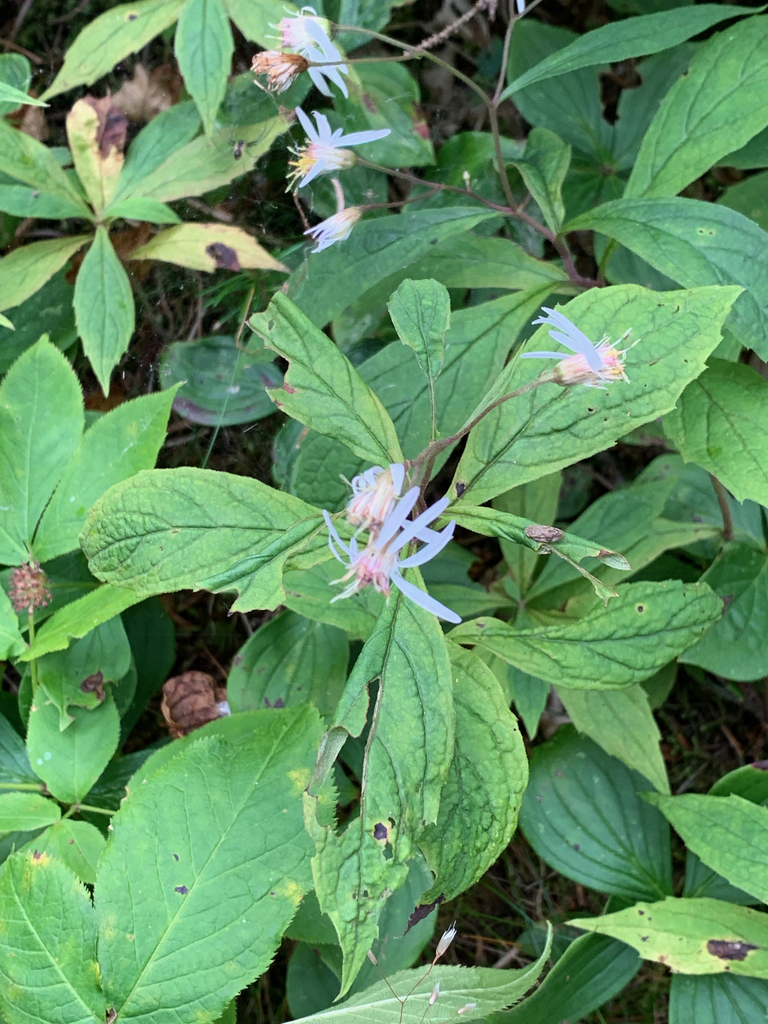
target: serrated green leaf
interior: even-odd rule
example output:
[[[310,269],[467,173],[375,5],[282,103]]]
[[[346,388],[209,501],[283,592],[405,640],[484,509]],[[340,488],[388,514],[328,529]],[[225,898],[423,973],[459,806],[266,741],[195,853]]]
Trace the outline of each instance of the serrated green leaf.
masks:
[[[106,842],[101,832],[89,822],[66,819],[53,824],[23,848],[21,852],[47,855],[58,859],[83,882],[92,885],[96,883],[96,866]]]
[[[579,1020],[618,994],[632,979],[639,969],[641,961],[637,954],[623,943],[597,935],[583,935],[571,943],[535,991],[516,1007],[506,1013],[493,1017],[493,1024],[560,1024],[564,1019]]]
[[[768,433],[763,424],[762,412],[768,400],[768,383],[751,367],[714,358],[700,377],[685,389],[675,409],[665,417],[665,431],[687,462],[695,462],[716,476],[739,502],[749,498],[768,505]]]
[[[0,832],[23,831],[31,831],[51,824],[59,820],[62,812],[56,803],[38,793],[28,792],[13,792],[11,793],[0,793]]]
[[[435,877],[434,883],[419,901],[427,904],[441,896],[448,902],[467,889],[495,862],[509,843],[516,827],[518,811],[528,775],[526,753],[514,716],[510,711],[499,683],[489,668],[476,655],[449,644],[454,683],[454,701],[456,713],[455,747],[450,768],[442,790],[437,822],[420,835],[418,842]]]
[[[275,27],[284,17],[290,17],[298,14],[298,10],[293,4],[285,3],[281,0],[262,0],[256,5],[249,0],[226,0],[226,5],[230,16],[245,37],[268,49],[275,46],[279,41],[279,34]]]
[[[715,594],[704,584],[684,585],[674,579],[663,582],[646,582],[622,585],[618,597],[607,606],[594,609],[584,618],[559,625],[519,630],[497,619],[478,619],[455,626],[449,634],[453,642],[478,645],[521,669],[558,686],[600,690],[621,688],[642,681],[686,649],[720,617],[721,605]]]
[[[0,464],[0,563],[19,564],[26,561],[38,520],[78,442],[83,429],[84,419],[82,394],[78,380],[66,358],[44,337],[15,362],[0,385],[0,433],[4,439]]]
[[[679,899],[669,897],[656,903],[638,903],[632,907],[597,918],[579,918],[567,923],[587,931],[599,932],[619,939],[636,949],[644,959],[660,962],[679,973],[702,975],[725,972],[751,977],[768,978],[768,915],[713,899]]]
[[[349,651],[346,635],[341,629],[313,621],[288,610],[258,629],[235,656],[227,682],[227,698],[233,712],[313,703],[324,717],[333,714],[346,681]]]
[[[401,462],[403,458],[394,425],[375,393],[366,385],[350,362],[330,339],[286,297],[277,292],[265,313],[255,314],[248,323],[267,347],[290,361],[283,387],[270,390],[270,396],[277,406],[302,423],[341,442],[362,458],[375,463]]]
[[[108,73],[128,55],[139,50],[165,29],[174,23],[183,4],[183,0],[141,0],[134,4],[123,4],[112,8],[90,22],[67,49],[63,66],[54,81],[41,98],[45,100],[82,84],[89,85]]]
[[[116,750],[119,738],[119,716],[112,695],[108,693],[100,705],[92,710],[72,706],[69,713],[74,720],[62,733],[58,708],[48,700],[43,689],[34,695],[28,724],[27,747],[32,768],[43,781],[52,795],[65,803],[83,801]]]
[[[367,741],[359,816],[340,835],[318,820],[317,797],[307,796],[306,822],[318,850],[312,863],[315,888],[321,908],[333,920],[344,955],[341,994],[348,992],[377,934],[379,914],[387,895],[404,883],[415,838],[426,824],[437,821],[441,792],[453,755],[454,725],[451,670],[443,636],[436,617],[397,594],[384,606],[373,633],[358,658],[336,712],[334,724],[321,747],[318,776],[325,776],[347,735],[361,736],[368,716],[372,682],[378,680],[372,723]]]
[[[330,602],[335,593],[331,588],[331,582],[338,577],[339,567],[335,560],[303,570],[287,569],[283,576],[284,602],[288,608],[313,620],[343,629],[354,639],[366,640],[371,635],[384,603],[384,598],[372,588],[365,588],[342,604]]]
[[[616,239],[655,268],[683,285],[691,288],[715,284],[739,284],[745,289],[738,297],[727,320],[746,343],[764,356],[768,356],[768,288],[765,283],[768,272],[768,234],[747,217],[719,205],[681,198],[630,198],[608,203],[569,222],[568,230],[590,228]]]
[[[768,809],[736,795],[720,796],[688,794],[674,797],[648,793],[646,800],[659,808],[687,845],[706,865],[733,885],[764,903],[768,903]]]
[[[514,703],[516,711],[522,720],[530,739],[534,739],[538,731],[541,716],[545,708],[551,689],[551,685],[510,665],[490,652],[477,648],[476,652],[494,673],[503,689],[509,703]]]
[[[671,982],[669,1010],[669,1024],[765,1024],[768,1001],[768,982],[756,978],[736,977],[722,974],[705,976],[674,975]]]
[[[565,208],[562,198],[562,186],[569,168],[571,156],[571,147],[565,143],[554,133],[545,128],[533,128],[528,137],[525,150],[524,158],[512,162],[520,172],[528,190],[539,206],[547,224],[554,233],[558,233],[565,215]]]
[[[9,1024],[33,1024],[42,1020],[55,1020],[64,1024],[96,1024],[105,1020],[106,1012],[96,960],[96,925],[89,894],[62,863],[45,855],[35,858],[33,854],[16,853],[9,858],[0,877],[0,917],[4,924],[0,937],[4,984],[0,988],[0,1008]]]
[[[505,1008],[520,1000],[538,978],[549,955],[551,943],[551,925],[544,950],[536,963],[520,970],[495,970],[491,968],[472,968],[435,966],[422,986],[418,984],[425,974],[424,967],[398,973],[344,1002],[309,1017],[299,1018],[296,1024],[389,1024],[396,1019],[402,1024],[419,1024],[426,1017],[434,1024],[448,1024],[448,1022],[482,1020],[485,1015]],[[439,997],[431,1006],[429,1001],[436,984],[440,984]]]
[[[44,323],[48,329],[49,339],[63,351],[69,348],[76,340],[77,335],[74,323],[74,313],[72,308],[73,286],[66,281],[66,271],[60,270],[35,293],[23,302],[8,310],[13,323],[12,330],[0,330],[0,373],[5,373],[19,356],[38,341],[40,334],[40,324]]]
[[[768,124],[768,20],[762,17],[751,17],[712,37],[695,55],[687,75],[681,77],[669,91],[645,136],[625,191],[625,197],[675,195],[706,171],[723,156],[742,146]],[[682,18],[687,23],[692,14],[686,11]]]
[[[152,468],[165,437],[165,431],[176,389],[134,399],[105,414],[85,433],[66,467],[56,490],[44,513],[34,540],[34,552],[39,561],[44,562],[77,548],[79,535],[89,509],[112,485],[130,477],[140,470]]]
[[[451,312],[448,290],[436,280],[407,280],[403,281],[390,299],[388,307],[390,316],[401,341],[414,351],[418,363],[430,382],[434,382],[442,371],[445,351],[445,336],[450,326]]]
[[[640,684],[619,690],[601,691],[586,689],[565,688],[559,693],[567,712],[576,728],[599,744],[607,753],[620,759],[628,766],[646,777],[660,793],[669,793],[669,783],[659,744],[661,735],[652,714],[647,695]]]
[[[250,478],[206,470],[183,468],[145,471],[111,488],[90,510],[80,542],[95,576],[132,589],[138,598],[179,589],[239,590],[233,609],[274,608],[284,600],[281,581],[283,567],[288,556],[306,553],[307,566],[327,559],[327,535],[319,511],[296,498]]]
[[[553,740],[534,748],[530,763],[530,780],[521,806],[520,823],[525,836],[540,856],[557,871],[588,887],[630,899],[656,899],[672,893],[672,868],[668,825],[662,815],[639,797],[648,789],[648,782],[570,727],[560,727]]]
[[[71,639],[79,639],[101,624],[107,622],[139,600],[135,591],[111,586],[107,584],[93,589],[83,597],[70,602],[59,609],[42,625],[33,643],[18,660],[25,661],[45,655],[50,652],[64,650],[69,644]]]
[[[59,239],[52,239],[33,243],[16,249],[2,258],[0,262],[0,310],[15,308],[37,292],[92,236],[81,235]]]
[[[548,57],[512,81],[503,91],[500,98],[505,99],[522,89],[535,83],[592,65],[614,63],[633,57],[643,56],[673,47],[728,18],[755,13],[753,8],[733,6],[725,10],[719,4],[699,4],[694,11],[680,8],[640,16],[607,24],[584,34],[572,43]]]
[[[495,215],[493,211],[464,207],[453,207],[418,211],[406,206],[400,215],[364,221],[356,225],[350,237],[342,244],[310,256],[289,280],[289,295],[299,308],[320,328],[336,317],[380,280],[411,264],[441,241],[470,230],[478,224]]]
[[[312,886],[309,866],[310,842],[303,829],[301,794],[310,777],[321,729],[317,713],[307,706],[295,709],[273,710],[250,716],[252,735],[236,748],[216,736],[187,745],[131,793],[113,820],[113,834],[99,864],[96,891],[96,909],[100,927],[99,956],[108,999],[121,1020],[158,1024],[172,1016],[181,1024],[214,1020],[234,996],[266,969],[303,894]],[[221,899],[225,877],[227,898]]]
[[[176,58],[186,86],[200,111],[206,132],[210,134],[213,129],[216,114],[224,96],[230,71],[234,44],[223,0],[185,0],[179,15],[174,44]]]
[[[739,293],[733,288],[698,289],[682,292],[654,292],[632,285],[590,290],[564,306],[567,317],[596,342],[605,334],[615,341],[631,329],[630,341],[640,342],[627,353],[626,364],[630,383],[616,382],[605,391],[576,387],[564,390],[555,384],[546,384],[507,402],[488,414],[471,433],[452,485],[462,492],[458,504],[478,505],[513,486],[543,476],[601,450],[632,429],[672,409],[686,384],[704,369],[705,360],[719,343],[721,325]],[[507,368],[480,405],[527,384],[550,366],[542,361],[516,359]],[[528,352],[553,345],[545,326],[540,327],[525,347]]]

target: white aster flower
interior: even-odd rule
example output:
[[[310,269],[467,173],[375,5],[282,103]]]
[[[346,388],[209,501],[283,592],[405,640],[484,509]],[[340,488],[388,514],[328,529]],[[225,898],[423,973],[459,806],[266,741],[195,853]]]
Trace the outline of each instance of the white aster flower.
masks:
[[[428,525],[439,517],[448,505],[450,499],[445,497],[427,509],[413,521],[405,522],[419,497],[419,487],[414,487],[403,496],[391,512],[376,536],[370,535],[367,546],[360,550],[354,536],[348,546],[343,542],[335,528],[327,511],[323,512],[329,531],[329,545],[335,557],[342,562],[346,562],[339,551],[347,556],[348,571],[337,583],[351,581],[343,592],[332,599],[334,601],[351,596],[369,584],[388,599],[392,583],[407,597],[422,608],[450,622],[457,623],[462,620],[455,613],[402,577],[402,570],[424,564],[440,552],[453,536],[456,522],[451,522],[440,532],[432,531]],[[425,541],[424,546],[414,554],[401,558],[399,553],[413,540]]]
[[[343,241],[348,238],[354,226],[362,215],[361,208],[352,206],[342,210],[304,232],[316,243],[316,247],[310,251],[314,253],[322,251],[337,242]]]
[[[290,161],[290,166],[295,169],[289,173],[289,188],[305,186],[316,177],[325,172],[351,168],[355,162],[355,154],[342,146],[352,146],[379,140],[390,134],[391,129],[369,130],[343,135],[343,127],[333,131],[326,115],[316,111],[313,112],[317,127],[313,125],[311,120],[300,107],[296,107],[296,114],[309,139],[309,143],[295,152],[296,160]]]
[[[351,525],[377,533],[392,511],[401,494],[406,470],[402,464],[392,464],[385,470],[379,466],[375,466],[354,477],[350,484],[353,494],[346,506],[347,520]]]
[[[531,323],[542,324],[558,328],[549,332],[551,337],[571,350],[575,355],[564,358],[562,352],[537,351],[523,353],[521,358],[553,358],[559,360],[554,372],[554,381],[563,386],[578,384],[605,389],[603,385],[618,380],[628,381],[624,368],[624,357],[627,350],[617,350],[605,335],[597,346],[561,312],[547,307],[541,307],[546,316],[541,316]]]
[[[294,15],[284,18],[274,27],[278,30],[282,47],[296,50],[300,52],[318,45],[318,36],[321,32],[323,37],[330,42],[328,35],[329,22],[324,18],[318,16],[314,7],[304,5],[300,10],[298,15]]]
[[[292,49],[311,62],[326,66],[309,68],[310,77],[316,87],[329,98],[332,94],[326,79],[336,84],[345,97],[349,96],[346,84],[341,76],[349,73],[346,64],[337,63],[342,59],[339,49],[330,41],[326,27],[328,23],[325,19],[317,17],[313,7],[302,7],[298,16],[282,19],[278,26],[283,47]]]

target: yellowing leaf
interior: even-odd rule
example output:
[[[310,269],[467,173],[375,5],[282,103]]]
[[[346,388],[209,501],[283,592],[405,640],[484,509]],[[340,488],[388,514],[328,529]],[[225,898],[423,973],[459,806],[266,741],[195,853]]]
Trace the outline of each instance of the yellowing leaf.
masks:
[[[251,235],[236,226],[213,223],[186,223],[161,231],[147,243],[133,252],[132,259],[156,259],[197,270],[211,272],[220,268],[236,271],[242,269],[261,269],[288,272],[288,268],[275,259],[260,246]]]
[[[126,117],[113,106],[109,97],[99,100],[87,95],[72,107],[66,121],[67,135],[77,173],[96,212],[101,213],[114,194],[124,161],[123,150],[127,125]]]

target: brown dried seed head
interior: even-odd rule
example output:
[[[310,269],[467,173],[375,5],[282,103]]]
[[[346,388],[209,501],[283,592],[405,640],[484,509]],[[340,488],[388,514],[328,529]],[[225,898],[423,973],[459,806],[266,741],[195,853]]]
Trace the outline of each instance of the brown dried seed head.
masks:
[[[288,89],[300,74],[308,70],[309,65],[306,59],[299,54],[293,54],[275,50],[267,50],[255,55],[252,61],[252,71],[258,75],[267,75],[267,90],[280,93]]]
[[[163,697],[161,708],[172,737],[178,738],[228,713],[218,705],[226,700],[226,690],[218,686],[213,677],[206,673],[195,671],[189,671],[167,680],[163,687]]]

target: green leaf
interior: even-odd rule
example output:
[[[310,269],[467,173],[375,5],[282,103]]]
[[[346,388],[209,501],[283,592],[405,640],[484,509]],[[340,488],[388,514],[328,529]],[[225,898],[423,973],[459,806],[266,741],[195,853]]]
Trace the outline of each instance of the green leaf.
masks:
[[[52,702],[47,701],[44,691],[39,690],[34,697],[29,719],[27,745],[31,766],[55,798],[67,803],[82,801],[108,763],[117,748],[119,736],[119,717],[112,695],[108,693],[103,701],[97,708],[90,710],[73,706],[69,711],[74,720],[68,728],[61,732],[59,711]]]
[[[143,469],[152,469],[164,439],[175,391],[169,391],[140,397],[122,404],[99,419],[84,435],[66,467],[55,492],[44,513],[34,541],[35,557],[43,562],[75,549],[89,509],[112,485],[128,478]]]
[[[155,37],[175,22],[184,0],[140,0],[134,4],[123,4],[112,8],[89,23],[67,49],[63,66],[54,81],[41,98],[45,100],[82,84],[89,85],[110,72],[112,68],[130,54],[140,50]]]
[[[17,110],[24,101],[30,86],[31,76],[31,68],[29,60],[20,54],[5,53],[0,58],[0,87],[7,99],[0,101],[0,117]],[[38,100],[31,100],[36,105],[46,105]],[[14,97],[15,93],[20,93],[22,98]],[[5,89],[11,89],[9,94]]]
[[[80,438],[84,422],[82,395],[78,380],[66,358],[45,337],[18,358],[0,385],[0,434],[3,438],[3,453],[0,464],[0,563],[19,564],[28,559],[28,551],[39,519]]]
[[[23,848],[24,853],[45,854],[58,859],[83,882],[92,885],[96,883],[96,865],[105,846],[104,836],[95,826],[87,822],[67,819],[53,824]]]
[[[258,629],[235,656],[227,682],[227,697],[232,711],[237,712],[272,707],[292,706],[312,702],[325,718],[333,714],[346,681],[349,650],[346,635],[341,629],[313,621],[288,610]]]
[[[114,197],[105,211],[105,216],[114,216],[113,210],[129,202],[127,198],[139,183],[160,167],[180,149],[190,143],[199,130],[201,122],[199,113],[193,101],[182,101],[157,114],[140,132],[129,146]]]
[[[0,1008],[9,1024],[28,1024],[43,1020],[55,1020],[64,1024],[96,1024],[105,1020],[106,1010],[96,959],[96,925],[89,894],[62,863],[45,855],[36,858],[33,854],[18,853],[9,857],[0,878],[0,919],[5,923],[0,936],[4,981],[0,991]]]
[[[111,372],[127,348],[134,329],[135,319],[133,297],[129,278],[112,245],[106,228],[98,226],[93,244],[87,252],[79,270],[75,287],[74,305],[77,325],[85,353],[88,357],[104,393],[108,394]]]
[[[33,243],[16,249],[2,258],[0,262],[0,309],[5,310],[15,308],[37,292],[92,236],[81,235],[72,237],[53,239]]]
[[[630,899],[657,899],[672,892],[672,869],[668,826],[662,815],[639,797],[648,789],[648,782],[570,727],[561,727],[552,740],[534,748],[530,762],[530,781],[523,800],[520,815],[521,828],[536,852],[557,871],[588,887]]]
[[[766,185],[768,181],[768,173],[764,172],[749,177],[745,180],[727,188],[717,200],[719,204],[735,210],[754,221],[764,230],[768,229],[768,207],[766,203]]]
[[[65,649],[69,644],[71,639],[80,639],[101,624],[107,622],[138,601],[136,593],[132,590],[103,585],[92,590],[84,596],[65,605],[54,613],[42,626],[36,636],[34,644],[26,650],[19,660],[28,661],[33,658],[38,658],[51,652]]]
[[[727,487],[739,502],[749,498],[768,505],[768,431],[762,423],[762,411],[768,401],[768,382],[749,366],[714,358],[700,377],[685,389],[675,409],[665,417],[665,431],[687,462],[695,462],[714,475]]]
[[[114,218],[118,217],[144,221],[157,224],[170,224],[177,225],[183,223],[178,215],[168,206],[153,198],[135,196],[109,205],[107,217]]]
[[[737,795],[721,796],[687,794],[675,797],[647,794],[648,801],[659,808],[687,845],[706,865],[733,885],[764,903],[768,903],[768,807],[759,806]]]
[[[403,457],[394,426],[376,394],[366,385],[350,362],[330,339],[288,299],[278,291],[264,313],[255,314],[248,323],[266,345],[290,362],[283,387],[270,390],[270,396],[277,406],[302,423],[341,442],[362,458],[372,462],[401,462]]]
[[[0,329],[0,373],[4,374],[21,354],[37,342],[40,336],[40,323],[46,324],[50,341],[62,350],[68,349],[77,339],[72,302],[74,287],[66,281],[65,270],[60,270],[35,293],[17,306],[7,309],[14,325],[12,331]]]
[[[492,211],[466,207],[417,210],[407,206],[401,214],[364,221],[356,225],[349,239],[342,244],[310,256],[289,280],[289,294],[298,307],[321,328],[382,279],[413,263],[434,246],[454,235],[463,233],[495,215]]]
[[[679,8],[611,23],[584,34],[572,43],[548,57],[512,81],[502,93],[500,99],[505,99],[526,86],[581,68],[599,64],[615,63],[629,58],[643,56],[676,46],[722,21],[740,15],[754,14],[754,8],[733,6],[726,9],[717,4],[700,4],[693,10]]]
[[[675,195],[706,171],[723,156],[739,148],[768,124],[768,23],[764,17],[751,17],[712,37],[695,55],[687,75],[681,77],[669,91],[645,136],[625,191],[626,197]],[[691,11],[676,15],[685,24],[690,23]],[[712,5],[723,16],[729,16],[732,10]]]
[[[722,157],[718,164],[720,166],[728,166],[747,170],[765,168],[768,164],[768,129],[764,129],[739,149]]]
[[[668,897],[662,901],[654,903],[638,903],[632,907],[597,918],[579,918],[566,923],[585,930],[612,936],[635,948],[644,959],[660,962],[678,973],[704,975],[724,972],[751,977],[768,977],[768,915],[713,899],[679,899]]]
[[[206,133],[212,133],[217,111],[224,97],[230,72],[234,44],[227,14],[223,0],[185,0],[179,15],[174,44],[176,58],[187,89],[194,100],[200,112]]]
[[[687,287],[717,284],[738,284],[744,287],[731,312],[728,322],[744,343],[768,357],[768,288],[765,283],[768,269],[768,235],[753,222],[735,211],[714,204],[679,198],[652,199],[624,199],[609,203],[570,222],[567,230],[591,228],[616,239],[658,270]]]
[[[768,1003],[768,982],[759,979],[730,976],[722,974],[705,976],[674,975],[671,982],[669,1012],[669,1024],[765,1024],[765,1008]]]
[[[61,812],[57,804],[38,793],[26,792],[14,792],[10,793],[0,793],[0,832],[23,831],[30,831],[44,827],[58,821],[61,816]]]
[[[622,585],[617,598],[607,607],[599,606],[582,619],[552,626],[518,630],[498,619],[478,619],[455,626],[449,634],[453,642],[478,645],[521,669],[558,686],[579,689],[610,690],[635,684],[650,676],[691,645],[721,614],[721,603],[706,584],[682,584],[675,579],[662,582],[646,582]]]
[[[0,185],[0,210],[19,217],[30,217],[54,219],[73,217],[81,218],[86,216],[81,207],[72,200],[35,189],[31,186],[15,184]]]
[[[705,360],[719,343],[721,326],[738,293],[734,288],[696,289],[691,291],[656,293],[631,285],[589,290],[566,305],[565,314],[596,342],[605,334],[616,342],[628,329],[637,345],[627,353],[626,364],[630,383],[616,382],[605,391],[576,387],[564,390],[554,383],[544,385],[503,404],[486,416],[470,435],[453,483],[462,495],[458,504],[480,504],[512,487],[547,474],[606,448],[631,430],[671,410],[686,384],[704,369]],[[516,359],[507,368],[480,405],[534,380],[549,365],[538,361]],[[542,325],[525,347],[528,352],[553,344]]]
[[[191,223],[180,224],[157,233],[147,242],[131,252],[131,260],[153,259],[168,262],[195,270],[201,270],[211,273],[220,268],[232,270],[245,269],[258,269],[287,272],[287,267],[275,259],[244,230],[234,225],[224,225],[218,222],[204,223]]]
[[[659,744],[661,735],[652,714],[647,696],[641,685],[637,684],[621,690],[601,691],[586,689],[563,688],[559,693],[567,712],[576,728],[599,744],[607,753],[620,759],[628,766],[646,777],[660,793],[669,793],[669,783]]]
[[[239,590],[240,594],[232,609],[275,608],[283,599],[281,577],[286,558],[299,552],[309,566],[328,557],[326,529],[317,510],[289,494],[275,490],[254,479],[224,473],[183,467],[179,469],[144,471],[110,489],[90,510],[80,542],[95,576],[132,589],[137,598],[178,589]]]
[[[433,279],[414,281],[409,279],[402,282],[389,301],[389,314],[402,343],[413,349],[418,363],[432,385],[442,371],[445,352],[445,336],[450,326],[451,313],[449,293],[445,287]]]
[[[52,652],[38,659],[38,677],[48,698],[53,701],[60,713],[60,728],[64,729],[71,723],[71,717],[66,712],[70,704],[90,708],[96,708],[103,698],[103,683],[117,683],[128,674],[131,664],[131,652],[127,637],[119,616],[115,616],[108,621],[99,625],[63,651]]]
[[[25,785],[38,782],[37,778],[31,767],[24,742],[10,723],[7,718],[0,714],[0,782],[6,786],[10,783]]]
[[[723,602],[723,618],[681,658],[685,662],[696,665],[729,679],[749,681],[768,672],[768,654],[765,643],[765,632],[761,624],[764,615],[768,613],[768,561],[764,552],[744,543],[730,542],[723,547],[703,578]]]
[[[485,873],[509,844],[517,824],[517,816],[528,774],[526,754],[514,715],[510,712],[500,686],[490,669],[474,654],[450,644],[449,650],[453,672],[456,719],[455,747],[450,769],[442,790],[437,821],[423,832],[418,841],[435,876],[434,884],[419,902],[428,903],[442,896],[448,902],[467,889]]]
[[[18,617],[5,591],[0,591],[0,660],[18,656],[24,651],[26,646],[19,630]]]
[[[92,212],[49,148],[31,136],[10,126],[7,121],[0,121],[0,171],[13,179],[47,195],[54,196],[71,210],[70,215],[91,220]],[[60,246],[64,239],[56,239]]]
[[[496,970],[492,968],[434,967],[423,985],[419,985],[425,974],[424,967],[398,973],[340,1004],[309,1017],[299,1018],[294,1024],[389,1024],[396,1019],[401,1024],[420,1024],[428,1014],[428,1019],[437,1022],[482,1020],[485,1015],[501,1010],[520,1000],[538,978],[549,955],[551,943],[550,925],[544,951],[535,963],[520,970]],[[431,1007],[429,1001],[435,986],[440,984],[438,1000]]]
[[[371,635],[384,603],[384,597],[368,586],[342,603],[330,603],[334,592],[331,588],[331,581],[338,578],[339,567],[335,560],[303,570],[288,570],[283,574],[284,602],[289,609],[313,620],[344,629],[351,639],[366,640]]]
[[[234,996],[268,967],[282,934],[311,883],[309,864],[310,843],[303,829],[301,794],[310,777],[320,733],[317,712],[308,707],[250,715],[251,736],[236,747],[215,736],[188,744],[131,793],[113,820],[113,833],[99,864],[96,891],[96,909],[100,927],[99,956],[107,997],[121,1020],[143,1018],[150,1024],[173,1018],[181,1024],[215,1019]]]
[[[493,1024],[561,1024],[562,1019],[580,1020],[618,994],[634,977],[640,965],[640,960],[636,953],[624,944],[599,935],[583,935],[571,943],[535,991],[516,1007],[504,1014],[493,1017]]]
[[[441,791],[453,757],[454,723],[451,670],[442,631],[436,618],[398,593],[384,606],[375,629],[358,658],[336,712],[334,725],[323,741],[315,782],[321,782],[347,735],[360,736],[365,728],[373,680],[379,679],[370,731],[367,739],[359,816],[339,835],[318,819],[317,797],[307,796],[307,826],[317,846],[312,870],[320,906],[334,923],[344,955],[341,994],[346,994],[377,935],[379,914],[388,895],[405,882],[414,839],[425,825],[437,821]]]
[[[563,183],[569,168],[571,156],[571,148],[552,132],[545,128],[533,128],[528,137],[524,158],[513,162],[520,172],[528,190],[539,206],[547,224],[554,233],[558,233],[565,215],[565,210],[561,192]]]
[[[530,739],[534,738],[538,730],[541,717],[551,690],[550,684],[517,669],[491,653],[478,648],[476,652],[493,671],[502,687],[509,703],[514,703],[516,711],[522,720]]]
[[[278,0],[261,0],[257,5],[250,0],[225,0],[229,15],[246,38],[266,48],[274,47],[279,41],[279,34],[275,28],[282,18],[297,14],[298,10],[294,5]]]
[[[169,389],[178,384],[182,385],[174,398],[174,410],[195,423],[226,426],[252,422],[273,414],[276,410],[265,388],[278,387],[282,381],[282,374],[267,351],[247,352],[237,346],[233,335],[215,335],[192,341],[178,341],[170,345],[161,356],[159,378],[162,389]]]
[[[137,686],[130,709],[121,714],[122,736],[128,736],[138,721],[148,702],[170,675],[175,658],[175,628],[172,620],[163,607],[159,599],[153,597],[133,606],[122,614],[121,618],[128,637],[137,675]]]

